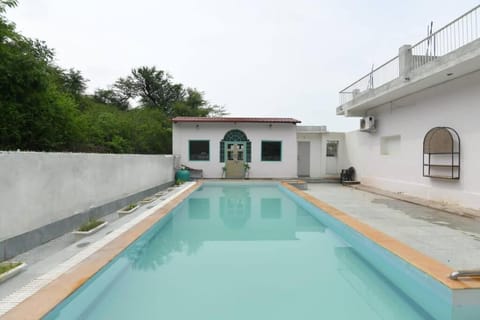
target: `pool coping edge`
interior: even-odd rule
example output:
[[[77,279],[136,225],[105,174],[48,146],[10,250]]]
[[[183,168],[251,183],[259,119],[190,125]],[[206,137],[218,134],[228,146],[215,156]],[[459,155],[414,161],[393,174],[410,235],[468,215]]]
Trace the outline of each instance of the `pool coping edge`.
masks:
[[[448,275],[455,270],[428,256],[396,239],[364,223],[342,211],[311,195],[303,191],[296,188],[287,182],[283,181],[280,184],[298,196],[320,209],[335,219],[343,223],[367,238],[415,267],[452,290],[475,289],[480,289],[480,279],[476,278],[464,278],[457,280],[448,279]]]
[[[92,248],[88,248],[69,259],[72,260],[71,266],[50,280],[48,275],[43,275],[32,281],[24,287],[17,291],[21,291],[21,301],[12,301],[16,304],[10,309],[0,316],[1,320],[20,319],[40,319],[46,315],[111,261],[122,251],[142,235],[155,224],[162,219],[176,207],[192,193],[198,189],[204,182],[198,181],[178,193],[173,195],[171,199],[152,208],[152,213],[147,214],[140,220],[114,238],[98,247],[93,244]],[[41,285],[38,290],[31,289],[37,285]],[[92,250],[89,254],[83,254]]]

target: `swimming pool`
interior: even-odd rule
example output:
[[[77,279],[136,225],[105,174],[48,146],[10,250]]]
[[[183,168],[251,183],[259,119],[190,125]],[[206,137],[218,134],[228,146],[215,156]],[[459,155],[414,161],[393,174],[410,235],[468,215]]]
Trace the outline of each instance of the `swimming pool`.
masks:
[[[51,319],[292,319],[468,319],[468,313],[463,312],[461,317],[454,315],[451,290],[378,246],[321,210],[276,183],[227,183],[206,183],[196,191],[44,318]]]

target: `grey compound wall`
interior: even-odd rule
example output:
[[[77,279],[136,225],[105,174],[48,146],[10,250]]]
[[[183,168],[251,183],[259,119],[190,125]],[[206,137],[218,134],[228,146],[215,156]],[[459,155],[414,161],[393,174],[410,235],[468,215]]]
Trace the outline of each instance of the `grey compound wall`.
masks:
[[[0,261],[11,257],[72,230],[91,217],[101,217],[131,202],[136,201],[174,183],[174,157],[170,155],[130,155],[32,152],[0,152]]]

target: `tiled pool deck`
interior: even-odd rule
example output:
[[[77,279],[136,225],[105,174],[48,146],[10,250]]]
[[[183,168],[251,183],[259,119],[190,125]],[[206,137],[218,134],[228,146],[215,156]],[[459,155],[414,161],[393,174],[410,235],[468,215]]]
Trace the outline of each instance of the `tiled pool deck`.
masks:
[[[454,269],[480,269],[480,219],[465,217],[426,207],[347,187],[337,184],[310,184],[307,193],[323,201],[368,225],[387,234],[392,237]]]
[[[476,268],[480,267],[480,238],[480,220],[462,217],[335,184],[310,184],[306,193],[299,192],[303,197],[319,206],[329,207],[330,214],[341,218],[380,239],[396,248],[408,258],[418,260],[427,265],[431,263],[434,267],[431,273],[437,273],[449,285],[463,287],[461,283],[446,279],[445,270]],[[11,306],[21,301],[23,297],[38,290],[43,283],[45,287],[36,295],[26,300],[17,307],[4,315],[3,319],[37,319],[64,297],[94,274],[98,268],[109,261],[127,245],[162,217],[173,207],[196,188],[192,185],[187,185],[183,194],[174,194],[170,197],[172,201],[147,205],[134,214],[118,219],[115,213],[108,217],[110,223],[104,230],[84,240],[74,242],[71,235],[67,235],[22,255],[16,258],[29,264],[28,269],[18,276],[0,285],[0,316]],[[418,255],[402,243],[406,244],[422,253]],[[435,265],[434,259],[444,264]],[[480,283],[475,281],[472,286],[477,287]],[[368,225],[380,231],[372,230]],[[466,283],[467,288],[473,283]],[[106,240],[113,240],[107,244]]]

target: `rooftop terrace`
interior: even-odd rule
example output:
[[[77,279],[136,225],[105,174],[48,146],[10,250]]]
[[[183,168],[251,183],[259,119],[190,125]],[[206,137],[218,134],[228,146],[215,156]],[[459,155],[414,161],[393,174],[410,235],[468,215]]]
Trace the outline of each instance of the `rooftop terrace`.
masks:
[[[480,25],[479,21],[480,9],[479,5],[413,45],[405,45],[399,48],[399,54],[368,73],[339,92],[340,105],[336,110],[337,115],[354,116],[363,116],[368,109],[400,98],[438,84],[451,80],[480,69]]]

